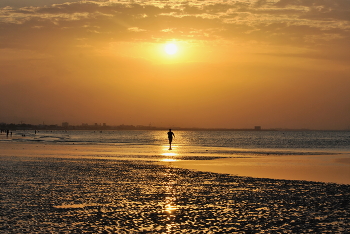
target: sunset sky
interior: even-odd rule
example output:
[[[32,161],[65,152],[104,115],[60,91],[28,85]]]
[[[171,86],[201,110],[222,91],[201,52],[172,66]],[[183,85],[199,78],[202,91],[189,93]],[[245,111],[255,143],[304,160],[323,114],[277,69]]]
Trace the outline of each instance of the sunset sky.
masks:
[[[0,0],[0,121],[5,123],[56,124],[67,122],[71,124],[93,123],[147,125],[171,127],[252,128],[257,125],[269,128],[350,129],[350,0],[222,0],[181,1],[177,0],[137,1],[112,0],[108,1],[40,0]],[[178,47],[176,53],[168,54],[165,50],[166,43],[172,43]]]

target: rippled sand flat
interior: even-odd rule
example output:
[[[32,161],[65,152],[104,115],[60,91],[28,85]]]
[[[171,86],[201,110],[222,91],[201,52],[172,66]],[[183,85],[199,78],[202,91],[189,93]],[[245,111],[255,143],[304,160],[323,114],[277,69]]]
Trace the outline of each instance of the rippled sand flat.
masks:
[[[157,165],[153,162],[144,161],[95,159],[28,157],[13,157],[1,156],[0,161],[0,205],[0,233],[168,233],[230,233],[235,232],[274,233],[319,233],[323,232],[342,233],[350,233],[350,185],[289,180],[261,179],[187,170],[164,165]]]

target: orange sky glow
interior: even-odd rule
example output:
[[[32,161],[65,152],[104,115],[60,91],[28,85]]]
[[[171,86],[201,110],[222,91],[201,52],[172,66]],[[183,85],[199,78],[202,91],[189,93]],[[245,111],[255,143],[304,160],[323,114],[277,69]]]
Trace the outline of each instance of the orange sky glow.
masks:
[[[257,125],[269,128],[350,129],[350,0],[250,0],[182,1],[176,0],[122,1],[26,0],[2,0],[0,6],[0,122],[6,123],[59,124],[66,122],[77,125],[84,123],[106,123],[110,125],[128,124],[173,127],[243,128],[252,128]],[[167,42],[178,46],[175,54],[166,53],[164,48]]]

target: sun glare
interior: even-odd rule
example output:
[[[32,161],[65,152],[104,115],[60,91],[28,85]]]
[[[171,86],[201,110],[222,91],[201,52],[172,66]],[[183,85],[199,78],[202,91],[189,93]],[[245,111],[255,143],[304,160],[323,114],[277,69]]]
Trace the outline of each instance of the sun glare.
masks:
[[[178,50],[178,48],[176,44],[172,43],[167,43],[164,48],[165,52],[170,55],[176,54]]]

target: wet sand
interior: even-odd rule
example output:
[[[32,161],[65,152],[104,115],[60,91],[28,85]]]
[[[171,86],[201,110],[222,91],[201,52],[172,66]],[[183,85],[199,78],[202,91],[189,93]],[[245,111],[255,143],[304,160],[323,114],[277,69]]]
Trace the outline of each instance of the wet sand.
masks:
[[[171,161],[171,164],[177,167],[201,171],[205,171],[243,176],[248,176],[260,178],[285,179],[292,180],[302,180],[346,184],[350,185],[350,154],[338,154],[336,155],[313,155],[271,156],[248,156],[250,155],[230,158],[221,158],[214,160]]]
[[[346,233],[350,232],[350,185],[296,180],[265,179],[191,170],[175,167],[170,163],[160,165],[154,161],[138,160],[118,160],[111,158],[92,158],[92,151],[85,150],[86,158],[80,158],[82,153],[77,153],[69,147],[47,146],[48,151],[38,149],[35,153],[35,145],[25,146],[18,144],[0,153],[0,205],[0,233],[7,233],[159,233],[308,233],[319,233],[323,232]],[[34,156],[41,152],[40,157]],[[53,153],[45,157],[48,152]]]
[[[88,158],[134,160],[145,160],[154,161],[164,165],[170,165],[176,167],[194,170],[228,174],[242,176],[277,179],[300,180],[346,184],[350,185],[350,154],[308,155],[251,155],[247,154],[243,155],[235,155],[225,156],[219,153],[214,154],[205,152],[205,154],[190,153],[179,150],[175,145],[174,150],[169,151],[167,146],[155,147],[151,150],[140,147],[135,148],[105,145],[43,144],[13,142],[5,143],[0,141],[0,156],[24,156],[43,157]]]

